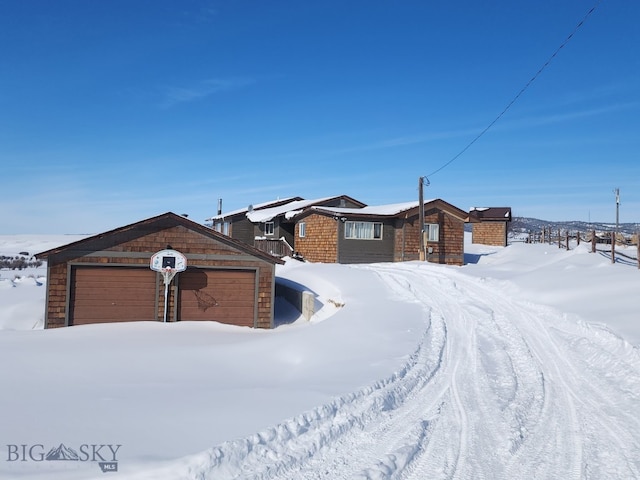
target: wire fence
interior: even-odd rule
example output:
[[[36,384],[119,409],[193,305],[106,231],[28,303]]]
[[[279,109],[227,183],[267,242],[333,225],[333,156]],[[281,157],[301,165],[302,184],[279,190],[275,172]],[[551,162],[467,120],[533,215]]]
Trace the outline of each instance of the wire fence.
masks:
[[[558,245],[558,248],[563,248],[568,250],[583,243],[591,243],[591,253],[597,253],[611,260],[611,262],[623,265],[634,266],[640,269],[640,235],[637,234],[630,238],[614,232],[609,232],[602,234],[598,234],[594,231],[588,232],[580,232],[565,230],[564,232],[559,229],[544,228],[536,232],[529,232],[528,236],[521,240],[527,243],[544,243],[552,245]]]

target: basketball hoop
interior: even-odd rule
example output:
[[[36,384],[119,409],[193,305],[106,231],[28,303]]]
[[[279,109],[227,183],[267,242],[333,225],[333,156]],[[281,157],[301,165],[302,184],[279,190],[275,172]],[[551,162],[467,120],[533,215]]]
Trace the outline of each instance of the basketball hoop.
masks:
[[[151,257],[150,264],[150,268],[162,275],[164,282],[164,316],[163,321],[167,322],[169,287],[170,283],[177,273],[184,271],[187,266],[187,258],[181,253],[171,249],[166,249],[156,253]]]

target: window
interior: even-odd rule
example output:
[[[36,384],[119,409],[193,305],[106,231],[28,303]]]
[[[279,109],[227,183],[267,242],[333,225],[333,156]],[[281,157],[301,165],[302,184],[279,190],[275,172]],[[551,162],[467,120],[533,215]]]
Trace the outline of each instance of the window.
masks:
[[[299,236],[300,238],[304,238],[306,235],[306,224],[305,222],[301,222],[300,224],[299,222]]]
[[[427,241],[432,242],[438,242],[439,240],[439,224],[425,224],[424,227],[424,233],[425,231]]]
[[[274,222],[265,222],[265,235],[274,235]]]
[[[382,239],[382,223],[378,222],[365,222],[347,221],[345,224],[345,239]]]
[[[215,222],[213,227],[215,231],[222,233],[228,236],[229,234],[230,227],[230,223],[227,221],[223,222],[219,221]]]

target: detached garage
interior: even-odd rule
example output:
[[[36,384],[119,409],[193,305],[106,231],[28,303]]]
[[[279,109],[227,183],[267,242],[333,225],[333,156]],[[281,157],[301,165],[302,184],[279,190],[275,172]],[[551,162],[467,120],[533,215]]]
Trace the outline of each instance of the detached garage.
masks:
[[[215,321],[223,323],[260,328],[271,328],[273,324],[275,265],[281,261],[244,243],[221,234],[179,215],[170,212],[38,254],[37,258],[48,261],[45,328],[97,323],[136,321],[165,321],[165,288],[162,275],[150,269],[150,259],[156,252],[168,249],[180,251],[187,259],[187,269],[177,274],[169,284],[166,311],[167,321]]]

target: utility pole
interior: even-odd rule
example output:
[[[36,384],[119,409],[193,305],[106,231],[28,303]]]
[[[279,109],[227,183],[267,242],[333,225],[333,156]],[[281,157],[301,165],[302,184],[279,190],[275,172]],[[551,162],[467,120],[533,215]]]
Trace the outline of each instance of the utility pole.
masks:
[[[616,196],[616,236],[617,236],[619,232],[619,214],[620,196],[620,192],[619,188],[615,188],[614,192]]]
[[[424,261],[426,257],[425,252],[424,233],[424,195],[423,190],[425,182],[428,187],[429,181],[426,176],[420,176],[419,179],[419,224],[420,228],[419,229],[420,237],[419,241],[420,245],[419,258],[420,261]]]

